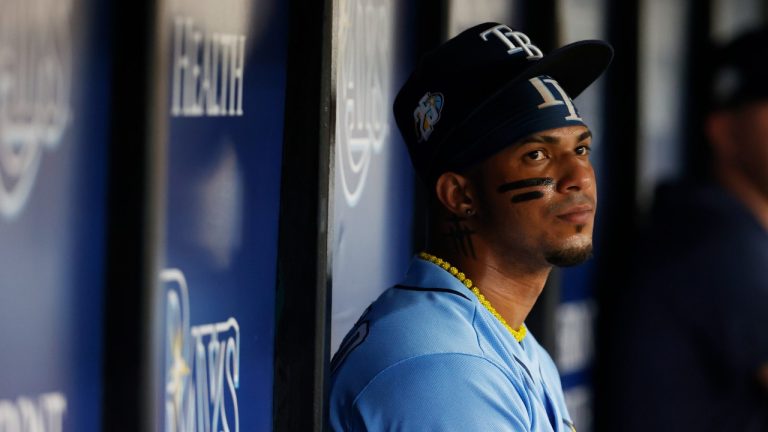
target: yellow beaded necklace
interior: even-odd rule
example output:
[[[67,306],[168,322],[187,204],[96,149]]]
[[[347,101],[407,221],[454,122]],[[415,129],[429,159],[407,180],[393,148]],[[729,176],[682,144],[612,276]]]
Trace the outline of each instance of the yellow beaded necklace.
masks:
[[[502,323],[518,342],[521,342],[525,337],[527,333],[527,329],[523,323],[518,329],[513,329],[499,313],[495,309],[480,291],[478,287],[474,285],[471,279],[467,278],[465,274],[449,263],[447,261],[425,252],[419,252],[419,258],[433,263],[441,267],[455,277],[474,293],[482,305],[495,317]]]

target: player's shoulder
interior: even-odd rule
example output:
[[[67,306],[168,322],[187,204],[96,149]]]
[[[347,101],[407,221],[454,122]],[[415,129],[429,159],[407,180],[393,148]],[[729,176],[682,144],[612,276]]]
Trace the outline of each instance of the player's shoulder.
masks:
[[[362,364],[383,367],[409,357],[447,352],[463,352],[477,355],[480,351],[474,326],[475,312],[475,304],[467,293],[449,288],[396,285],[383,293],[363,314],[344,340],[334,358],[331,372],[354,365],[357,370]]]
[[[332,379],[330,399],[330,419],[335,430],[370,430],[370,425],[376,425],[375,430],[452,430],[491,430],[493,424],[527,424],[529,417],[523,397],[509,402],[509,394],[516,393],[525,395],[524,383],[510,376],[510,371],[497,363],[483,351],[482,336],[475,324],[477,309],[471,293],[456,289],[400,285],[389,289],[366,311],[342,344],[332,363]],[[482,414],[482,423],[475,423],[477,414]],[[516,382],[520,388],[511,388]]]
[[[475,326],[476,303],[471,300],[471,293],[449,288],[397,285],[387,290],[369,307],[343,341],[332,362],[331,369],[334,390],[342,388],[355,392],[360,390],[378,374],[393,365],[412,358],[456,353],[482,357],[483,353]]]
[[[411,357],[391,365],[378,373],[362,388],[354,394],[346,394],[342,391],[333,391],[331,395],[331,422],[335,430],[370,430],[374,424],[376,430],[498,430],[499,425],[509,425],[509,430],[527,430],[526,425],[531,424],[525,397],[515,398],[512,394],[527,395],[522,385],[514,389],[509,386],[514,382],[505,370],[485,357],[464,353],[448,353],[444,352]]]

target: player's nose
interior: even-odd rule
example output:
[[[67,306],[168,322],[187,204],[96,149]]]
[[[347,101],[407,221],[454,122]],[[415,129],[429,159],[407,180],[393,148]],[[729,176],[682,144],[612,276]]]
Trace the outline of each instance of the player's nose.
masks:
[[[578,157],[575,154],[564,158],[561,162],[559,178],[557,182],[557,191],[561,193],[568,193],[588,190],[594,187],[595,183],[595,178],[594,171],[589,161]]]

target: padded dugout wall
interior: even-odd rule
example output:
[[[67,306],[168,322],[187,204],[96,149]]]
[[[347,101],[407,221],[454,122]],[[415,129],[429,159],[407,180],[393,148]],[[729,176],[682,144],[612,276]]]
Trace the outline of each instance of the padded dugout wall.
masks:
[[[0,429],[5,431],[50,430],[98,431],[101,411],[104,282],[106,235],[106,172],[108,111],[102,109],[110,103],[109,50],[106,22],[108,9],[98,2],[86,0],[2,0],[0,20]]]
[[[272,425],[272,403],[277,243],[285,96],[288,17],[284,2],[275,1],[226,0],[213,3],[205,0],[167,0],[159,14],[160,69],[155,78],[163,80],[158,121],[164,123],[164,133],[157,144],[163,151],[162,203],[159,209],[158,280],[153,295],[155,367],[162,365],[155,372],[156,408],[161,413],[155,424],[167,431],[192,431],[202,427],[249,430],[268,430]]]

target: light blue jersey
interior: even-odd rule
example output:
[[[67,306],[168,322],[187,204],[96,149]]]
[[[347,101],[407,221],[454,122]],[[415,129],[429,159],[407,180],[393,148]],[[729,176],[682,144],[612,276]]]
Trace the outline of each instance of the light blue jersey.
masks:
[[[461,282],[437,265],[415,257],[403,282],[385,292],[373,303],[346,337],[332,363],[332,384],[330,398],[330,423],[334,431],[553,431],[572,432],[573,426],[565,405],[559,376],[552,359],[529,333],[520,344]]]

